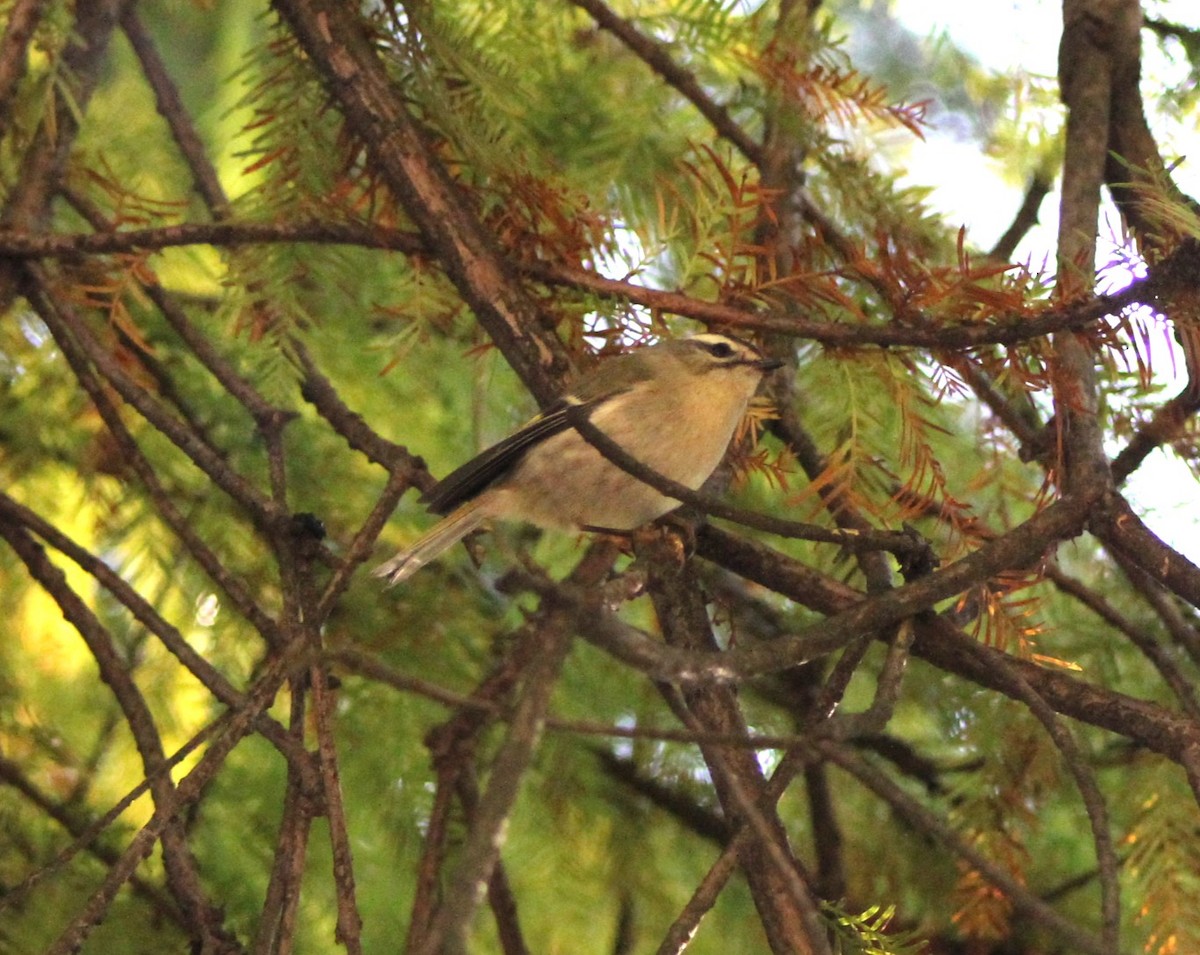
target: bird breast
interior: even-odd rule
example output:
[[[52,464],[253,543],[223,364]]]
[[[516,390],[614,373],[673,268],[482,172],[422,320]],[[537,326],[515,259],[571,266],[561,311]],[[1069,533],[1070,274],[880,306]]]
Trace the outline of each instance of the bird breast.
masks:
[[[761,376],[749,369],[722,369],[720,373],[692,378],[687,387],[653,386],[638,387],[602,403],[592,414],[591,422],[638,460],[664,476],[693,489],[699,488],[719,464]],[[512,474],[489,492],[489,509],[496,517],[515,518],[550,527],[599,527],[629,531],[679,506],[679,502],[644,484],[607,460],[572,428],[554,435],[530,450]]]

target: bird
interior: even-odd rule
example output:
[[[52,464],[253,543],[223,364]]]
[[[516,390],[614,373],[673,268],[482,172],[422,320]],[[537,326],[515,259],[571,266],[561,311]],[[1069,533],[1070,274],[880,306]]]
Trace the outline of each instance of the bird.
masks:
[[[453,471],[422,496],[421,501],[443,519],[417,541],[377,567],[372,574],[395,586],[488,521],[522,521],[544,528],[631,531],[679,507],[681,503],[646,484],[608,460],[570,424],[580,414],[645,467],[695,491],[715,471],[765,374],[783,365],[744,340],[724,334],[702,333],[685,338],[666,340],[602,360],[564,395],[528,424]]]

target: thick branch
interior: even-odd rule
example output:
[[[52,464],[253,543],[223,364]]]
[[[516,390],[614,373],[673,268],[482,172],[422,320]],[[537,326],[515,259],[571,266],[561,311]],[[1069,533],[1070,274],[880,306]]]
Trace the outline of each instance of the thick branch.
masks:
[[[1154,704],[1084,682],[1063,672],[1007,656],[966,636],[944,617],[917,616],[913,654],[947,672],[953,673],[982,687],[1007,693],[1005,682],[998,676],[1006,660],[1051,707],[1065,716],[1106,729],[1182,764],[1190,749],[1200,746],[1200,728],[1191,719]],[[697,540],[698,554],[821,613],[832,614],[849,609],[863,599],[863,594],[763,545],[743,540],[713,527],[703,528]]]
[[[274,0],[274,6],[288,23],[340,108],[351,131],[365,143],[374,165],[421,232],[464,299],[513,368],[543,405],[555,400],[569,365],[567,354],[549,329],[550,323],[516,281],[454,181],[433,150],[426,132],[415,120],[365,33],[357,9],[334,0]]]

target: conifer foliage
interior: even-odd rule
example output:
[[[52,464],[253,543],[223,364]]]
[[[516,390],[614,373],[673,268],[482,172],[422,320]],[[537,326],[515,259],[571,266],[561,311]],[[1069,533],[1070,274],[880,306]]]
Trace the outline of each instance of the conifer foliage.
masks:
[[[0,648],[0,952],[439,953],[1182,953],[1200,951],[1200,569],[1128,489],[1163,468],[1200,469],[1200,213],[1179,179],[1172,138],[1196,127],[1197,30],[1188,4],[1065,0],[1061,24],[990,9],[999,30],[1062,31],[1058,78],[990,72],[950,45],[909,36],[875,4],[722,0],[262,0],[0,0]],[[602,356],[707,328],[744,336],[784,362],[752,406],[723,467],[675,520],[627,539],[496,526],[390,590],[366,571],[431,524],[417,500],[441,476],[518,425]],[[979,210],[935,213],[902,168],[907,149],[954,123],[1029,193],[992,249],[962,228]],[[1044,261],[1021,244],[1057,203],[1057,241]]]

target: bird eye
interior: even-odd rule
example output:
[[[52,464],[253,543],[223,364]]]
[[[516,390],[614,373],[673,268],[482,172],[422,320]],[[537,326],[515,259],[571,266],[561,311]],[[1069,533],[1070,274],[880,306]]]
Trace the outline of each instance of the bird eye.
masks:
[[[731,345],[725,342],[715,342],[710,345],[708,349],[713,356],[717,358],[726,358],[730,357],[734,354],[734,350]]]

